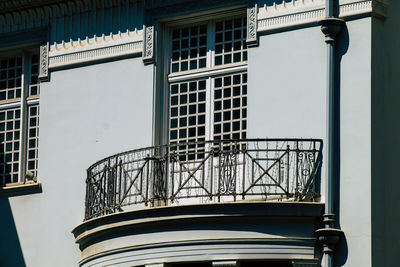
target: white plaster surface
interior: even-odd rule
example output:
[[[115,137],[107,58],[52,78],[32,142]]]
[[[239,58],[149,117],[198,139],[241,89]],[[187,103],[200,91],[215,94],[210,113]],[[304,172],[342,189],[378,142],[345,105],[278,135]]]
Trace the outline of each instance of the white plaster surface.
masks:
[[[371,163],[371,39],[371,18],[364,19],[347,22],[348,32],[350,36],[348,50],[342,59],[341,70],[341,132],[340,137],[341,141],[340,180],[340,225],[346,236],[347,244],[347,259],[342,259],[344,266],[371,266]]]
[[[9,199],[25,262],[30,266],[76,266],[80,258],[80,251],[74,240],[71,230],[82,222],[84,215],[85,187],[86,169],[96,161],[118,152],[151,145],[152,117],[152,78],[153,66],[143,66],[141,58],[135,58],[59,71],[51,72],[51,82],[41,84],[40,135],[40,154],[38,178],[43,184],[43,193],[18,197],[13,197]]]

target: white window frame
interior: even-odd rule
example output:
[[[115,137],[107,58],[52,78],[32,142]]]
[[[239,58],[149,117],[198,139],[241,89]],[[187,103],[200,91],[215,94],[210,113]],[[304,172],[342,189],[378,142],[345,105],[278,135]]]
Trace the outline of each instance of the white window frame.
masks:
[[[32,64],[31,59],[32,55],[37,55],[38,59],[37,66],[38,70],[35,76],[38,76],[39,68],[39,47],[32,48],[18,49],[10,51],[0,51],[0,60],[16,57],[22,57],[21,96],[10,100],[0,100],[0,112],[6,111],[11,109],[20,108],[20,125],[19,144],[18,175],[17,182],[11,175],[11,182],[6,182],[6,178],[2,175],[0,181],[0,186],[5,186],[23,184],[29,180],[33,181],[37,181],[38,159],[38,135],[39,121],[40,83],[38,79],[37,84],[37,94],[29,97],[29,93],[31,89],[31,70]],[[38,123],[34,127],[37,135],[33,138],[30,138],[29,133],[30,128],[29,124],[30,116],[29,112],[31,107],[37,107],[38,113],[34,116]],[[35,151],[35,167],[33,171],[28,171],[28,161],[29,141],[34,139],[35,145],[34,149]],[[1,174],[4,170],[0,170]],[[6,159],[3,160],[6,164]]]
[[[205,140],[212,140],[214,131],[213,107],[214,100],[212,80],[225,74],[243,73],[247,73],[247,61],[216,66],[214,61],[215,55],[215,22],[225,20],[241,17],[246,18],[246,7],[235,8],[228,10],[220,10],[214,13],[204,13],[192,16],[181,17],[165,23],[165,33],[163,43],[166,46],[161,50],[165,52],[169,51],[163,55],[164,64],[163,65],[165,70],[164,75],[164,99],[165,99],[163,135],[166,143],[170,143],[170,83],[189,81],[195,79],[206,78],[206,114],[210,114],[206,118]],[[174,29],[188,27],[202,24],[207,22],[207,43],[206,68],[185,71],[172,73],[170,69],[171,68],[172,46],[171,48],[172,33]]]

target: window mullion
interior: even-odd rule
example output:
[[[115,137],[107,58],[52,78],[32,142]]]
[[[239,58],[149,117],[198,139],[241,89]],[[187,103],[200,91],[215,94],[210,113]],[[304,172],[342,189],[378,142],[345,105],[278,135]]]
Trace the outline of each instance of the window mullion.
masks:
[[[206,136],[206,140],[211,140],[212,138],[212,117],[213,111],[212,100],[213,96],[212,91],[212,79],[210,76],[207,80],[206,85],[206,130],[205,129]]]
[[[20,120],[21,124],[20,131],[20,138],[19,143],[20,141],[19,154],[19,172],[20,181],[25,182],[26,174],[26,159],[27,155],[26,151],[27,129],[27,101],[26,101],[29,88],[30,70],[30,57],[28,53],[24,51],[23,58],[22,76],[21,83],[21,111]]]
[[[212,68],[214,65],[215,67],[214,60],[214,38],[215,26],[214,21],[209,21],[207,25],[207,68]]]
[[[212,79],[210,75],[207,79],[207,91],[206,95],[207,99],[206,106],[207,113],[206,120],[206,137],[208,140],[212,140],[213,134],[213,104],[212,106],[213,100],[213,88]],[[208,42],[207,43],[207,67],[211,69],[214,65],[215,66],[214,60],[214,56],[215,50],[214,52],[215,32],[215,24],[213,20],[212,20],[208,22],[207,37]]]

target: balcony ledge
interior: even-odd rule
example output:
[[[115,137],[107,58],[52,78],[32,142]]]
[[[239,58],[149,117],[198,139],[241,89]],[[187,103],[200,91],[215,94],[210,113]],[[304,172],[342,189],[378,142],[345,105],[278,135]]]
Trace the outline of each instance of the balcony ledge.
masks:
[[[40,182],[28,182],[24,183],[18,183],[8,184],[4,186],[0,187],[0,196],[18,196],[37,193],[41,193],[42,191],[42,183]]]
[[[72,231],[82,251],[82,260],[79,265],[84,266],[105,260],[115,260],[114,255],[127,255],[132,258],[132,266],[144,264],[148,264],[150,259],[154,259],[155,255],[143,258],[145,254],[160,253],[165,250],[176,253],[185,247],[188,251],[177,258],[169,259],[162,258],[163,262],[174,261],[195,260],[200,256],[195,253],[200,247],[217,246],[219,251],[211,257],[224,257],[228,250],[237,247],[240,257],[285,258],[313,259],[314,255],[315,239],[313,232],[320,219],[324,207],[324,203],[298,202],[276,202],[246,201],[245,202],[223,203],[157,207],[141,210],[121,212],[90,219],[79,225]],[[243,254],[240,249],[241,246],[258,246],[265,249],[262,253],[258,252],[253,256]],[[271,251],[277,248],[282,250],[277,254]]]

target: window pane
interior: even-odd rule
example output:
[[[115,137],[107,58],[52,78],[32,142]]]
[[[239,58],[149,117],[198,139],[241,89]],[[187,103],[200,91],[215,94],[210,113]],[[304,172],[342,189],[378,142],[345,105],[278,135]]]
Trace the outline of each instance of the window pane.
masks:
[[[215,78],[214,83],[215,86],[214,91],[214,103],[213,107],[214,111],[214,132],[213,139],[217,140],[226,139],[238,139],[239,136],[245,136],[246,128],[246,124],[245,120],[247,107],[247,97],[246,93],[241,92],[239,88],[247,86],[246,72],[241,74],[227,75],[223,77]]]
[[[0,111],[0,141],[1,139],[0,148],[0,184],[18,182],[18,166],[19,162],[18,153],[19,153],[20,119],[16,113],[20,113],[19,108],[11,109]],[[17,127],[13,126],[17,125]]]
[[[2,59],[0,66],[0,100],[16,100],[21,94],[21,88],[22,66],[22,57],[12,57],[10,58]],[[37,84],[37,79],[36,82]]]
[[[170,143],[178,143],[197,142],[205,139],[205,131],[206,123],[205,119],[206,113],[205,106],[206,108],[206,91],[205,80],[199,80],[195,81],[176,83],[171,85],[170,104],[171,108],[170,115],[170,133],[169,135]],[[194,146],[188,146],[178,146],[176,150],[181,160],[198,159],[198,154]],[[172,88],[177,88],[178,86],[181,90],[172,90]],[[180,99],[179,103],[175,100],[179,98]],[[179,122],[179,127],[177,124],[177,119]]]
[[[173,51],[170,59],[171,63],[171,73],[189,70],[194,70],[206,67],[206,59],[207,37],[207,24],[202,25],[194,26],[189,28],[185,27],[186,28],[177,29],[173,30],[172,34],[171,45]]]
[[[237,18],[228,20],[220,21],[216,23],[215,42],[215,65],[220,65],[246,61],[247,59],[247,48],[245,44],[246,36],[246,24],[244,19]],[[233,54],[234,50],[237,53]]]
[[[28,147],[27,151],[28,155],[27,154],[28,165],[27,170],[30,171],[35,177],[37,174],[38,149],[39,127],[39,106],[37,105],[33,105],[28,107],[28,126],[29,124],[28,130],[29,134],[28,139]]]

